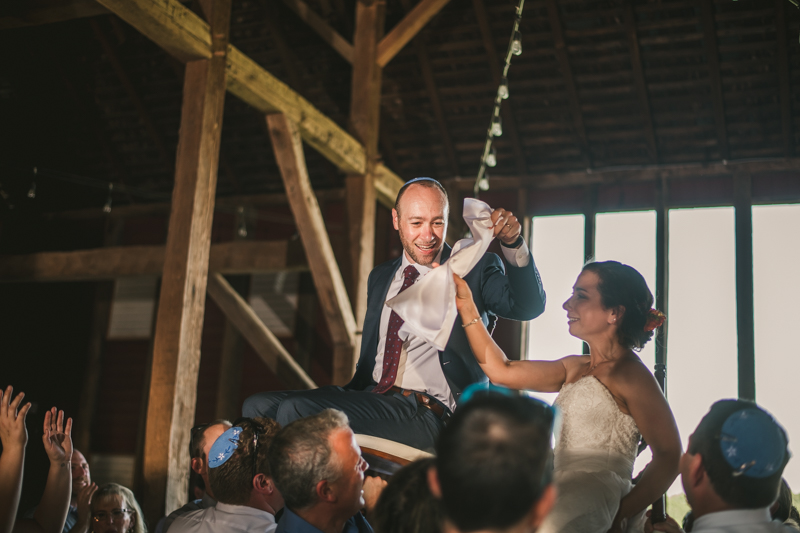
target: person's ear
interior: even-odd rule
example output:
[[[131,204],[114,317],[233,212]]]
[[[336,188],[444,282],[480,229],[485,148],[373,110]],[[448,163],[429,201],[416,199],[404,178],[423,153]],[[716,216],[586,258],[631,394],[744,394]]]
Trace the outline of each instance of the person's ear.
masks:
[[[392,216],[393,226],[395,230],[399,230],[399,215],[396,209],[392,208]]]
[[[700,453],[689,455],[690,459],[687,473],[688,475],[689,486],[693,487],[697,487],[702,484],[707,477]]]
[[[191,459],[191,469],[196,473],[202,475],[204,463],[203,459],[199,457],[196,457]]]
[[[435,498],[440,499],[442,498],[441,488],[438,477],[438,472],[435,466],[431,466],[427,472],[427,477],[429,489],[431,493]]]
[[[320,480],[316,485],[315,489],[317,496],[320,501],[331,503],[335,503],[337,499],[333,489],[327,480]]]
[[[275,487],[274,482],[272,478],[262,473],[258,473],[253,479],[253,487],[257,492],[262,493],[267,495],[271,495],[275,491]]]
[[[611,309],[611,313],[609,316],[609,321],[613,324],[617,325],[621,325],[625,312],[625,306],[619,306]]]
[[[540,497],[533,505],[529,514],[529,524],[532,528],[531,531],[535,531],[541,524],[552,509],[557,499],[557,491],[553,483],[551,483],[545,488]]]

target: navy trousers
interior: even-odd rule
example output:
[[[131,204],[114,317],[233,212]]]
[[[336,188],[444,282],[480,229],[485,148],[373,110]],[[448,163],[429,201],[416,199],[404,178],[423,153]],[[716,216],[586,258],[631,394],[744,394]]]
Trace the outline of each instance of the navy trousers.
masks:
[[[366,391],[355,391],[336,386],[325,386],[317,389],[302,391],[262,392],[249,397],[243,404],[243,415],[249,417],[265,417],[274,419],[283,426],[293,421],[329,408],[338,409],[346,414],[354,434],[365,434],[398,442],[428,452],[433,452],[436,439],[444,424],[432,411],[418,403],[414,395],[406,396],[396,392],[377,394]]]

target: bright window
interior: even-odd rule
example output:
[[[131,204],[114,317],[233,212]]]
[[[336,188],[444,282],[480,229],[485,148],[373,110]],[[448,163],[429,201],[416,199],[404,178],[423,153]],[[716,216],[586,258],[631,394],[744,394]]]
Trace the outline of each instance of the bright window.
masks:
[[[529,323],[527,358],[537,360],[554,360],[569,355],[582,353],[582,345],[581,341],[569,335],[566,314],[561,305],[571,294],[573,285],[583,265],[584,239],[584,215],[579,215],[536,217],[533,220],[531,240],[533,256],[540,273],[547,298],[546,310],[542,315]],[[552,403],[555,397],[553,393],[542,394],[537,393],[533,395]]]
[[[798,239],[795,233],[800,226],[800,205],[753,206],[754,297],[756,376],[756,399],[759,404],[772,413],[787,431],[796,456],[800,447],[796,444],[800,438],[800,417],[797,411],[796,390],[800,371],[800,358],[793,346],[793,336],[800,323],[800,288],[797,271],[800,260],[800,249],[797,245]],[[791,488],[796,492],[800,489],[800,461],[793,459],[788,463],[784,474]]]
[[[669,216],[669,288],[667,378],[668,398],[677,422],[684,448],[690,435],[707,412],[711,404],[720,399],[737,397],[737,357],[734,212],[732,207],[671,210]],[[682,489],[678,478],[670,490],[670,494],[681,493]]]

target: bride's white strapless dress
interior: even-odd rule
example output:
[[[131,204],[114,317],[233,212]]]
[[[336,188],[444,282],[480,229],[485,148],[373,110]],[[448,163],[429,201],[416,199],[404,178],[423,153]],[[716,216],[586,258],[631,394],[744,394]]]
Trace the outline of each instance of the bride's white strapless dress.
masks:
[[[595,376],[585,376],[576,382],[564,385],[554,403],[560,408],[562,415],[561,433],[554,450],[554,479],[558,492],[557,501],[553,509],[539,529],[537,533],[606,533],[615,517],[621,498],[631,490],[631,476],[639,442],[639,431],[632,417],[621,412],[608,389]],[[628,521],[627,532],[643,531],[644,512]]]

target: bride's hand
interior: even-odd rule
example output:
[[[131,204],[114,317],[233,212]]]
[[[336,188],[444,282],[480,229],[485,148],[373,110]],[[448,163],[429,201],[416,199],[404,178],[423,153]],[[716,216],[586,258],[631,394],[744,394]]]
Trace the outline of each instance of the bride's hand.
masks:
[[[459,313],[470,309],[470,306],[474,307],[474,303],[471,290],[467,283],[460,277],[456,274],[453,274],[453,278],[456,286],[456,307]]]

